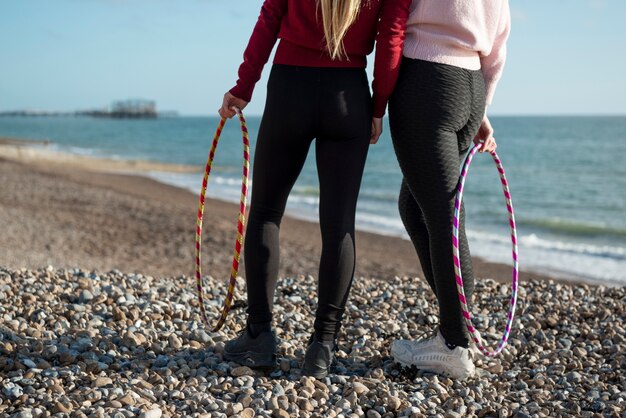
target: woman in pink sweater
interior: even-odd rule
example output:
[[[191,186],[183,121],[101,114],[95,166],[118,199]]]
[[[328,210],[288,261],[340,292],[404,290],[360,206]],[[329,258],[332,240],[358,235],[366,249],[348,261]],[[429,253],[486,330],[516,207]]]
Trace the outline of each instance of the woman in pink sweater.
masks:
[[[510,28],[510,14],[508,0],[413,0],[408,20],[400,76],[389,104],[390,126],[395,150],[403,175],[399,199],[400,215],[419,256],[424,275],[438,300],[440,311],[440,326],[431,338],[417,340],[399,340],[392,343],[391,354],[399,364],[458,378],[473,376],[475,370],[469,351],[469,340],[462,317],[456,287],[451,242],[455,194],[461,161],[473,141],[483,143],[481,152],[494,150],[496,146],[491,125],[485,113],[486,105],[491,103],[506,58],[506,42]],[[474,288],[471,259],[464,231],[462,208],[460,232],[461,263],[466,295],[470,298]]]

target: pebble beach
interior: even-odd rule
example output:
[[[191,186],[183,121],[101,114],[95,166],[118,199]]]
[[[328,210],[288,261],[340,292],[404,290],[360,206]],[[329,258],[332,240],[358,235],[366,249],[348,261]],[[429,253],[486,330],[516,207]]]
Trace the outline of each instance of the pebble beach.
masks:
[[[519,317],[506,352],[495,360],[476,355],[477,376],[462,382],[397,367],[389,357],[389,345],[395,338],[409,338],[432,330],[437,320],[435,303],[422,280],[406,277],[386,281],[362,279],[355,282],[332,376],[320,381],[299,376],[304,347],[310,332],[315,301],[315,280],[310,276],[283,279],[277,290],[275,329],[280,340],[278,365],[274,371],[262,373],[223,360],[223,344],[244,327],[244,286],[237,287],[238,301],[224,328],[213,334],[201,322],[198,303],[188,276],[158,278],[112,271],[56,270],[52,267],[38,270],[0,270],[0,296],[3,300],[0,351],[0,415],[20,417],[40,416],[153,417],[168,416],[239,417],[423,417],[493,417],[623,417],[626,403],[625,374],[626,366],[624,321],[626,302],[624,289],[558,284],[550,281],[526,283],[520,292]],[[477,318],[487,340],[495,341],[503,318],[489,313],[501,311],[510,288],[489,280],[480,282]],[[209,316],[217,318],[227,286],[207,278]]]
[[[412,246],[402,239],[360,232],[357,237],[357,271],[331,376],[320,381],[299,376],[305,344],[311,332],[316,300],[316,269],[320,246],[318,225],[289,218],[283,222],[281,279],[276,292],[274,326],[280,340],[278,364],[274,371],[258,372],[223,360],[223,345],[245,327],[245,279],[239,278],[235,305],[223,329],[214,333],[201,320],[193,273],[193,242],[197,197],[191,193],[138,176],[123,174],[128,168],[96,170],[76,161],[59,164],[31,156],[27,162],[14,152],[9,159],[0,147],[0,226],[0,417],[90,416],[99,417],[231,417],[511,417],[626,417],[626,287],[599,286],[553,278],[533,272],[522,271],[516,318],[507,349],[493,360],[475,352],[476,376],[463,382],[397,367],[389,356],[389,346],[397,338],[415,338],[430,333],[437,325],[437,305],[421,273]],[[206,205],[211,222],[205,224],[206,307],[211,318],[217,318],[227,289],[224,276],[228,272],[234,237],[235,206],[212,200]],[[486,341],[495,347],[504,326],[510,294],[510,267],[475,259],[477,285],[473,307],[477,325]]]

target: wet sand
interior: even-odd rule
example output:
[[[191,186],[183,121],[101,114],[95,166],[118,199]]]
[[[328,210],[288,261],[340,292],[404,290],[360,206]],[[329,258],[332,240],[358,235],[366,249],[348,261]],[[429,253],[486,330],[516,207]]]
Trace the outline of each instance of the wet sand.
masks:
[[[194,193],[141,176],[142,171],[159,171],[189,172],[198,168],[143,162],[128,162],[76,156],[47,151],[40,143],[24,147],[24,141],[0,140],[0,179],[2,186],[0,197],[0,223],[3,227],[3,238],[0,243],[0,265],[13,268],[37,268],[48,265],[64,268],[77,267],[106,271],[113,269],[159,276],[193,275],[194,231],[198,199]],[[356,277],[390,279],[396,276],[422,277],[417,257],[410,242],[400,238],[358,231]],[[228,275],[235,235],[237,205],[210,198],[206,205],[203,250],[203,272],[218,278]],[[316,275],[321,247],[319,224],[286,216],[281,227],[281,276]],[[511,266],[474,259],[474,270],[477,278],[492,278],[498,281],[510,281]],[[547,275],[522,271],[521,280],[548,279]]]

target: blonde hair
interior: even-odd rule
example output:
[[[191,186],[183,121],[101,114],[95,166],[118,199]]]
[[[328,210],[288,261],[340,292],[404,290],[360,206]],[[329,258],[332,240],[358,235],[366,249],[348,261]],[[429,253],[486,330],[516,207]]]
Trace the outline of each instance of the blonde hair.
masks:
[[[353,24],[357,17],[361,6],[362,0],[318,0],[318,6],[321,10],[325,40],[328,51],[332,59],[348,58],[343,44],[343,40],[350,26]]]

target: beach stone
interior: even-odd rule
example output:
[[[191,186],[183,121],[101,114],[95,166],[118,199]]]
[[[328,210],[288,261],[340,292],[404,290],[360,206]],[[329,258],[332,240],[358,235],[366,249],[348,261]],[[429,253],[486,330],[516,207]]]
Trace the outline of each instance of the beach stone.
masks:
[[[58,394],[63,394],[65,393],[65,389],[59,384],[54,384],[49,387],[49,388],[53,393]]]
[[[240,414],[240,418],[253,418],[255,415],[254,409],[250,408],[245,408]]]
[[[93,384],[93,386],[98,387],[102,387],[110,385],[113,383],[112,379],[108,377],[102,377],[103,376],[96,378],[96,379]]]
[[[401,405],[401,401],[399,398],[392,396],[390,396],[387,401],[387,404],[391,411],[397,411],[400,409]]]
[[[33,369],[37,367],[36,363],[29,359],[25,359],[21,360],[22,363],[26,368]]]
[[[502,373],[503,369],[502,365],[499,363],[497,363],[489,367],[489,370],[491,373],[498,374]]]
[[[276,418],[291,418],[291,415],[286,410],[282,409],[277,409],[272,412],[272,416]]]
[[[246,395],[240,399],[240,403],[245,407],[243,408],[248,408],[252,402],[252,397],[248,395]]]
[[[235,403],[228,406],[225,411],[228,416],[230,416],[238,414],[243,411],[244,407],[241,403]]]
[[[54,413],[67,413],[72,412],[73,408],[72,404],[69,402],[63,402],[57,401],[53,410]]]
[[[113,400],[109,402],[108,401],[107,407],[119,409],[120,408],[122,408],[123,404],[119,401],[117,400]]]
[[[297,404],[301,411],[311,412],[315,409],[309,400],[305,398],[300,398],[297,400]]]
[[[150,410],[142,412],[140,415],[140,418],[159,418],[163,415],[163,411],[159,408],[155,408]]]
[[[2,393],[10,399],[15,399],[21,397],[23,393],[21,386],[17,385],[16,384],[11,382],[6,382],[8,383],[4,383]]]
[[[113,308],[113,316],[116,321],[124,321],[126,320],[126,316],[125,313],[117,306]]]
[[[158,355],[156,359],[153,364],[155,368],[156,367],[159,368],[167,366],[170,360],[169,356],[163,355]]]
[[[272,393],[275,397],[279,397],[286,394],[283,386],[279,383],[277,383],[273,385],[272,389]]]
[[[359,382],[353,382],[352,384],[352,388],[357,395],[359,396],[365,393],[369,392],[369,388],[368,388],[363,384]]]
[[[381,418],[381,414],[377,411],[373,409],[369,409],[366,415],[367,418]]]
[[[576,383],[581,381],[582,379],[582,375],[579,373],[575,371],[573,371],[568,373],[567,372],[566,378],[569,382],[573,382]]]
[[[182,346],[183,345],[182,342],[176,334],[172,334],[169,338],[169,344],[172,348],[176,349],[180,349]]]
[[[548,316],[545,321],[548,326],[552,328],[556,327],[556,326],[559,322],[558,318],[557,318],[553,316]]]
[[[94,296],[89,290],[85,289],[80,292],[79,300],[81,304],[82,302],[83,304],[89,302],[94,299]]]
[[[60,353],[59,354],[59,361],[60,361],[62,365],[67,365],[72,364],[76,362],[77,353],[71,350],[65,350]]]
[[[246,366],[241,366],[235,368],[231,370],[231,374],[233,377],[250,376],[254,376],[255,372],[250,368]]]
[[[136,402],[133,396],[129,393],[120,398],[119,401],[125,406],[131,406],[135,404]]]

